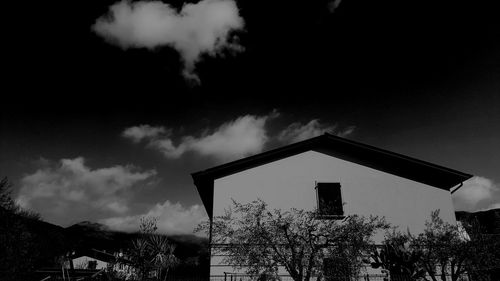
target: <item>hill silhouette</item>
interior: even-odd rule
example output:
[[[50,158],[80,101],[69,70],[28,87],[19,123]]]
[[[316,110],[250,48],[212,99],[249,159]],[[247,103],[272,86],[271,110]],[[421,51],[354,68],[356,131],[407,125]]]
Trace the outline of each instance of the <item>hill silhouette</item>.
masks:
[[[24,226],[27,232],[35,238],[36,243],[37,267],[52,267],[57,265],[59,257],[71,252],[89,249],[95,249],[111,253],[121,251],[125,251],[130,248],[133,240],[139,238],[140,233],[133,233],[114,231],[103,225],[98,223],[87,221],[83,221],[65,228],[38,219],[19,216],[19,220]],[[167,235],[168,239],[177,246],[174,253],[181,261],[177,268],[173,270],[172,274],[179,275],[189,275],[195,272],[200,274],[209,268],[208,239],[189,234],[183,235]],[[500,209],[493,209],[485,211],[473,212],[456,211],[457,220],[464,221],[471,221],[476,220],[484,233],[493,234],[500,234]]]
[[[468,222],[477,221],[481,227],[481,231],[487,234],[500,234],[500,208],[496,208],[498,209],[493,209],[485,211],[471,212],[459,211],[455,212],[457,220],[462,221],[470,221]]]
[[[110,253],[122,251],[127,251],[132,245],[132,241],[139,238],[140,234],[115,231],[111,230],[104,225],[98,223],[87,221],[83,221],[65,228],[41,220],[21,217],[19,218],[25,226],[27,232],[36,237],[37,245],[37,253],[39,256],[37,264],[38,267],[52,267],[56,266],[60,256],[76,251],[94,249]],[[184,275],[192,274],[193,268],[197,268],[194,272],[202,272],[201,268],[208,268],[208,239],[189,234],[181,235],[166,235],[168,238],[176,247],[174,255],[181,260],[179,266],[171,274]]]

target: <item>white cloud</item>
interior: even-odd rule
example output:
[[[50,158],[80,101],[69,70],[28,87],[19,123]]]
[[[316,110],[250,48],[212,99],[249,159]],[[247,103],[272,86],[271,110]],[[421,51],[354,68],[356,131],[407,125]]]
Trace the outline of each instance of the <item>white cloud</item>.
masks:
[[[250,115],[245,115],[224,123],[215,129],[207,128],[203,129],[200,136],[192,135],[187,135],[174,138],[172,128],[156,127],[142,125],[125,129],[121,135],[135,142],[142,140],[146,142],[148,147],[158,150],[168,159],[177,159],[190,152],[202,156],[207,156],[223,162],[245,157],[262,152],[268,144],[278,142],[287,144],[300,141],[320,135],[326,132],[339,136],[346,137],[354,131],[355,127],[351,126],[342,130],[336,125],[321,123],[318,119],[314,119],[304,124],[297,122],[291,124],[284,129],[274,133],[270,132],[268,126],[269,121],[279,117],[280,113],[275,110],[264,116]]]
[[[63,224],[88,219],[90,213],[125,213],[128,209],[128,196],[132,187],[155,176],[156,170],[142,171],[130,165],[124,166],[119,165],[106,168],[92,169],[87,166],[83,157],[78,157],[74,159],[61,159],[57,165],[48,164],[31,174],[25,175],[22,179],[17,201],[22,206],[40,212],[45,219]]]
[[[191,207],[187,208],[178,203],[173,204],[168,200],[161,204],[157,204],[144,214],[129,216],[114,217],[101,220],[100,222],[106,225],[111,229],[121,231],[134,232],[139,230],[140,220],[143,217],[151,217],[157,219],[158,232],[165,234],[192,234],[195,227],[201,222],[209,218],[201,205],[192,205]]]
[[[333,0],[328,3],[328,8],[331,13],[335,12],[335,11],[339,6],[341,2],[341,0]]]
[[[132,140],[135,142],[138,142],[145,138],[153,138],[165,133],[167,133],[166,132],[165,128],[158,126],[159,127],[155,127],[148,125],[141,125],[137,126],[131,127],[125,130],[122,134],[123,136]]]
[[[462,187],[452,195],[456,210],[473,211],[495,208],[496,207],[500,207],[500,187],[490,179],[482,177],[476,176],[463,183]]]
[[[195,138],[189,137],[185,139],[188,146],[193,150],[203,155],[214,155],[222,159],[238,158],[257,153],[262,151],[268,138],[266,133],[265,126],[268,116],[259,117],[250,115],[246,115],[235,120],[224,124],[211,134],[206,135],[200,138]]]
[[[356,127],[354,126],[350,126],[345,129],[341,131],[339,131],[335,133],[333,133],[340,137],[346,137],[350,135],[355,131]]]
[[[240,15],[235,0],[203,0],[194,4],[185,4],[179,12],[169,5],[160,1],[142,1],[132,2],[124,0],[114,4],[110,8],[109,15],[100,17],[92,27],[97,34],[107,39],[111,43],[118,45],[125,49],[130,48],[147,48],[151,49],[161,46],[170,46],[179,52],[184,62],[184,69],[183,74],[188,78],[198,80],[194,72],[196,64],[199,60],[201,54],[205,53],[213,56],[225,49],[236,51],[241,51],[242,47],[237,44],[230,35],[231,31],[244,29],[244,20]]]
[[[149,146],[161,151],[166,158],[179,158],[185,153],[191,151],[203,156],[209,156],[221,161],[225,161],[243,157],[261,152],[268,139],[265,125],[269,119],[277,116],[277,112],[272,112],[271,114],[263,116],[246,115],[225,123],[214,130],[206,129],[204,134],[199,137],[191,136],[186,136],[182,137],[180,142],[176,145],[169,134],[147,138],[149,142]],[[125,132],[131,129],[129,127]]]
[[[292,123],[289,126],[279,133],[278,140],[285,143],[292,143],[297,142],[308,139],[313,137],[318,136],[327,132],[333,134],[344,137],[350,134],[354,131],[354,127],[352,126],[342,131],[338,130],[336,124],[331,125],[327,124],[321,124],[318,119],[314,119],[307,123],[308,124],[303,124],[299,122]]]

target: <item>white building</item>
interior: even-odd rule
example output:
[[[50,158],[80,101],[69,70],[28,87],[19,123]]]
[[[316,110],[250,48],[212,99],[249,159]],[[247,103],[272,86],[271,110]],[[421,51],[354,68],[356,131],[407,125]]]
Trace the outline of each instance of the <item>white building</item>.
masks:
[[[351,214],[384,216],[387,221],[405,231],[408,229],[415,234],[422,231],[433,210],[439,209],[441,218],[449,223],[456,223],[450,190],[458,189],[471,175],[416,159],[328,134],[317,137],[205,170],[192,174],[195,184],[210,218],[220,215],[231,205],[232,199],[241,203],[246,203],[259,198],[264,200],[270,208],[288,209],[293,208],[312,210],[325,207],[317,204],[322,200],[334,208],[334,214],[340,217]],[[210,276],[223,276],[225,272],[234,272],[232,268],[221,263],[221,257],[212,250]],[[381,242],[383,236],[375,237],[375,242]]]
[[[125,275],[134,273],[134,269],[132,266],[132,264],[123,253],[108,253],[104,251],[100,251],[95,249],[82,249],[84,250],[79,250],[67,255],[67,260],[69,261],[66,267],[67,269],[84,270],[95,270],[112,269]]]

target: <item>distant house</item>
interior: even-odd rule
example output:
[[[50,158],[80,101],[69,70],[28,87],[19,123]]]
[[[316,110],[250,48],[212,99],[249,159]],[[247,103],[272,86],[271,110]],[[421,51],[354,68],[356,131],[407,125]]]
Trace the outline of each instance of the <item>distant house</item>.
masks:
[[[93,249],[87,250],[75,252],[69,256],[70,268],[77,269],[105,269],[111,266],[115,261],[115,256],[111,254]]]
[[[463,181],[469,179],[471,175],[399,154],[328,134],[320,136],[192,174],[195,184],[210,218],[223,214],[225,209],[231,205],[232,199],[243,204],[261,197],[271,208],[288,209],[293,208],[323,211],[324,215],[331,219],[340,219],[349,214],[386,216],[387,221],[403,230],[408,229],[415,234],[422,231],[433,210],[439,209],[441,218],[449,223],[456,223],[451,193],[460,187]],[[217,245],[212,244],[210,276],[223,276],[225,272],[234,272],[233,268],[221,263],[222,258],[217,251]],[[376,242],[380,242],[383,237],[375,237]]]
[[[132,271],[133,269],[130,261],[125,258],[122,253],[107,253],[106,251],[102,251],[94,249],[86,249],[73,252],[67,256],[68,263],[66,267],[69,269],[82,270],[94,270],[111,269],[117,271],[126,273]]]
[[[124,278],[136,275],[136,270],[133,266],[132,262],[124,255],[120,252],[111,253],[94,249],[79,249],[65,254],[57,259],[61,266],[55,267],[46,267],[38,268],[35,272],[38,279],[36,280],[60,280],[62,275],[63,280],[101,280],[106,273],[106,272],[113,271],[120,276]]]

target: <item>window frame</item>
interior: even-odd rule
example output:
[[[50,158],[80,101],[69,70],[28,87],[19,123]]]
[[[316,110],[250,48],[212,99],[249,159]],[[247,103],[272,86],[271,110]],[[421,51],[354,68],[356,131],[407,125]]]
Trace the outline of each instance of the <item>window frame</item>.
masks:
[[[317,211],[316,214],[317,219],[323,219],[340,220],[345,218],[345,211],[343,205],[344,205],[343,198],[342,190],[342,186],[340,182],[315,182],[316,202]],[[319,186],[322,184],[338,184],[339,191],[340,197],[340,208],[341,214],[322,214],[320,209]]]

